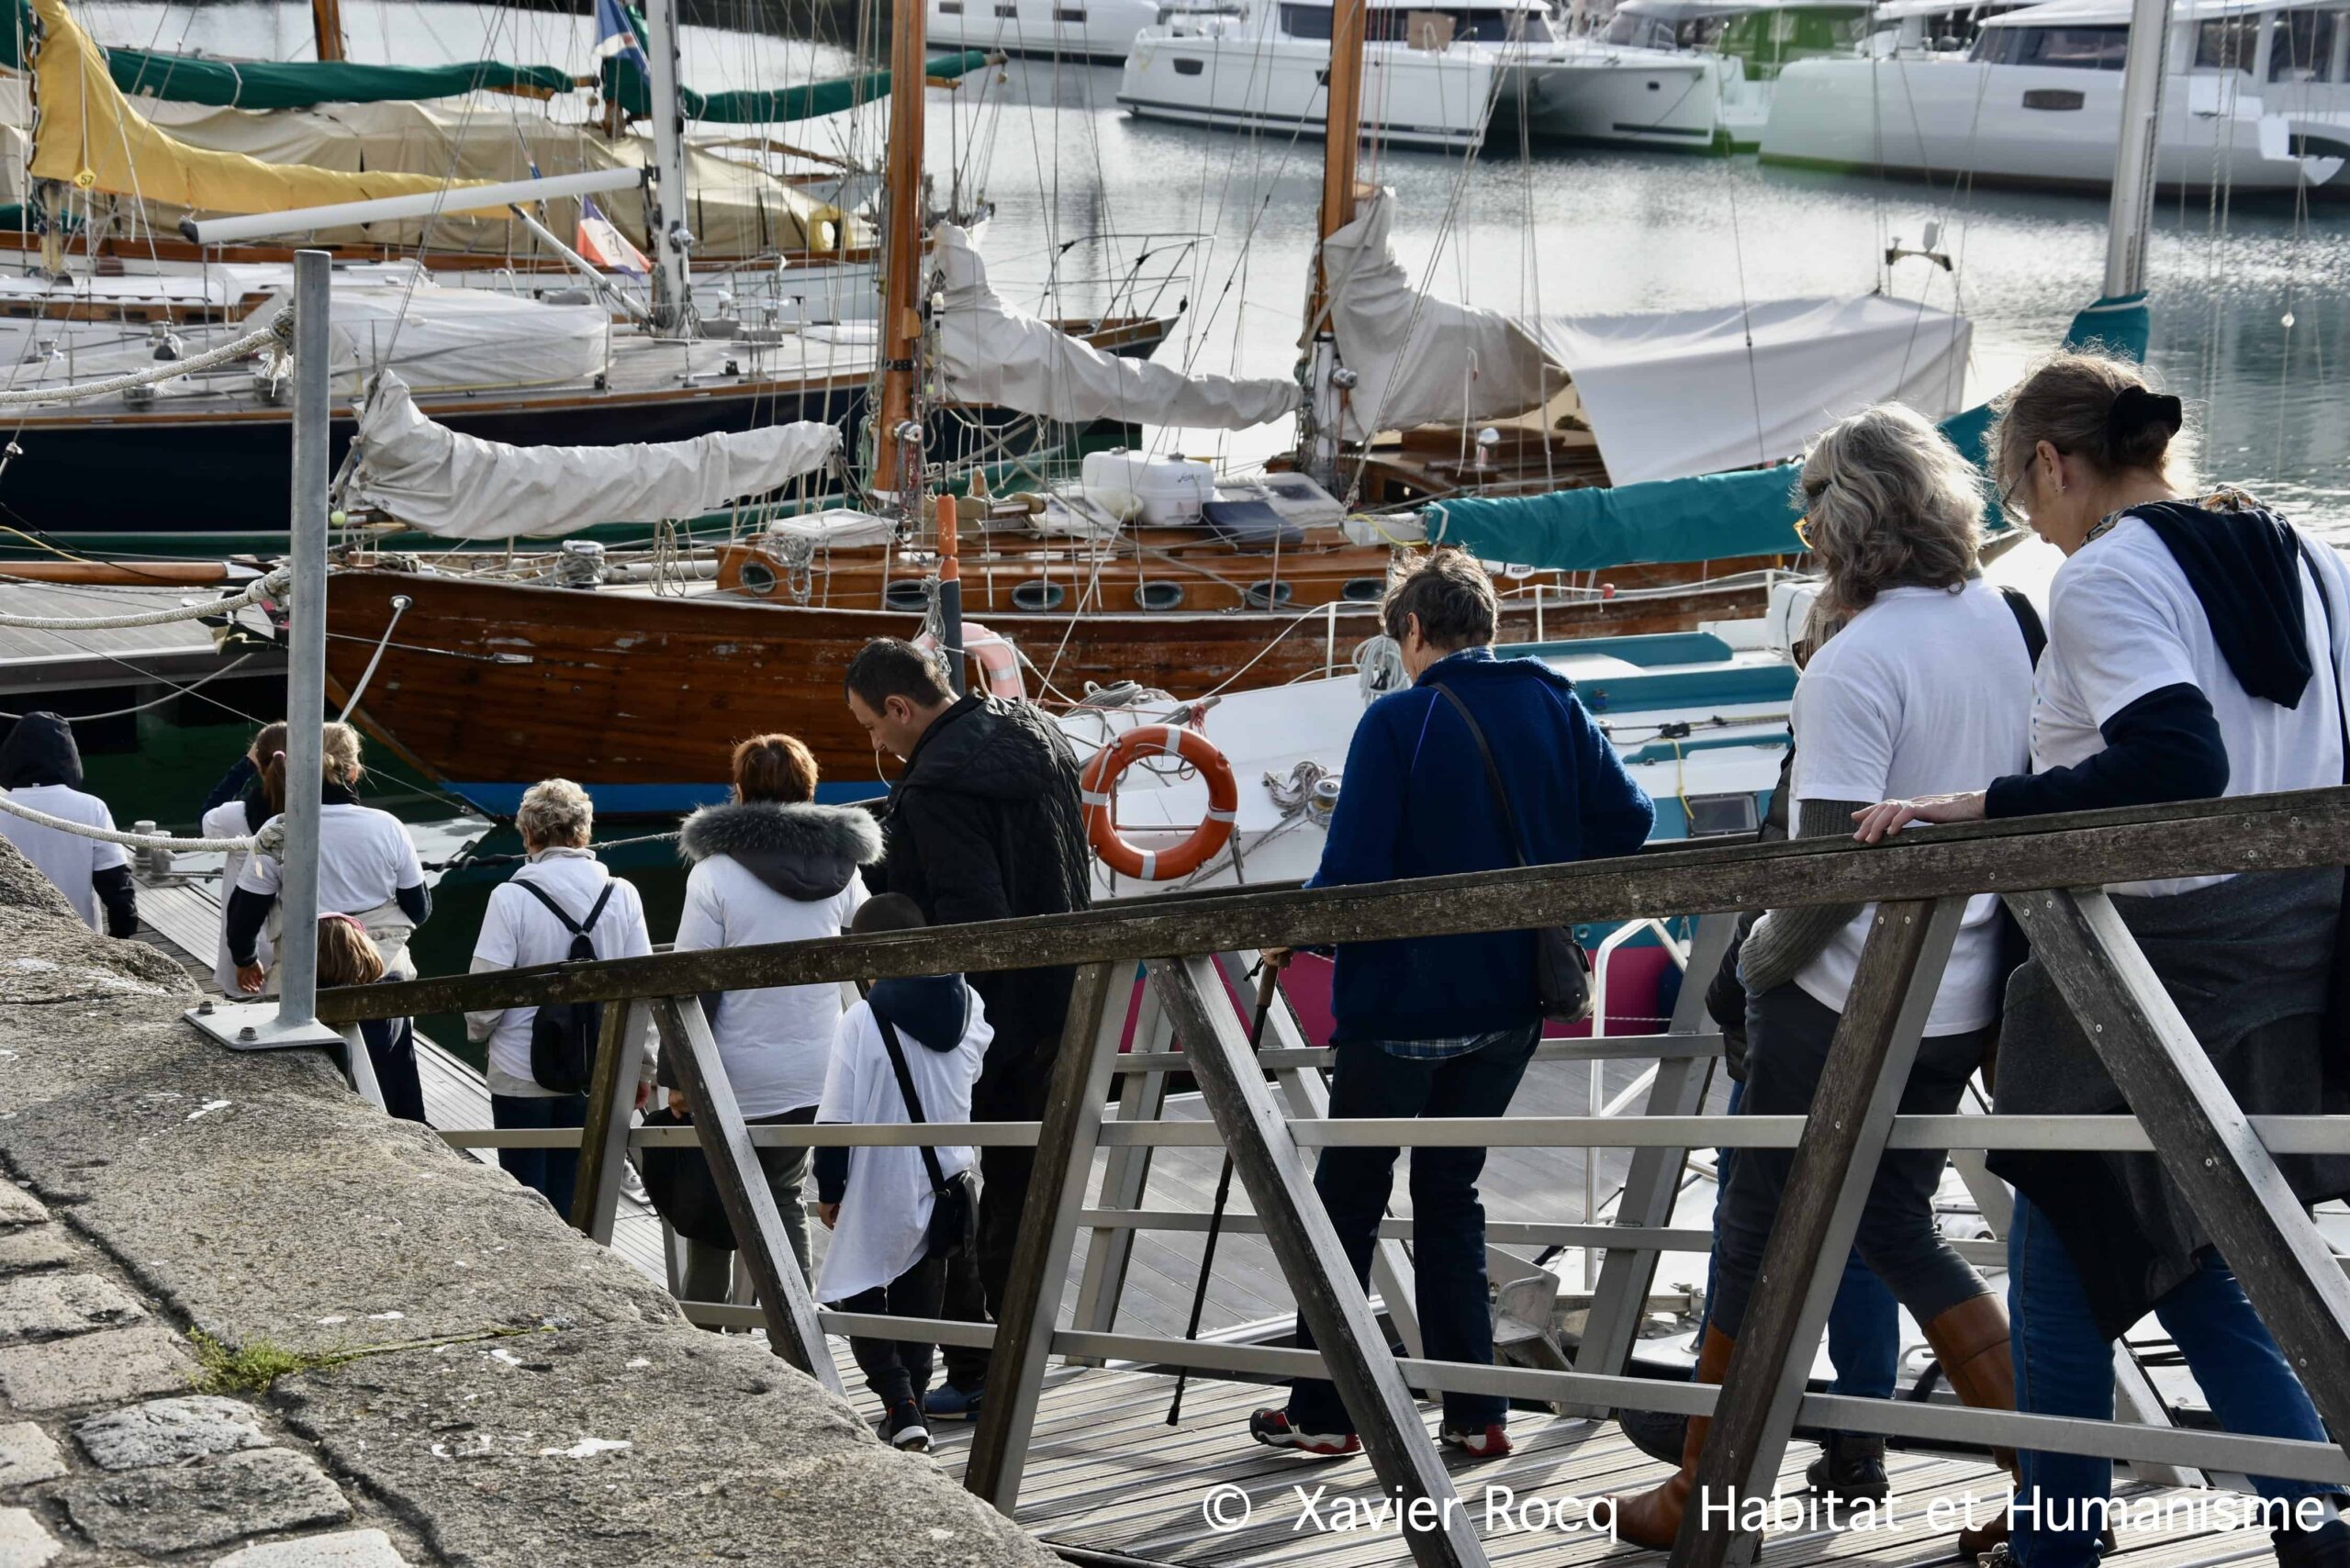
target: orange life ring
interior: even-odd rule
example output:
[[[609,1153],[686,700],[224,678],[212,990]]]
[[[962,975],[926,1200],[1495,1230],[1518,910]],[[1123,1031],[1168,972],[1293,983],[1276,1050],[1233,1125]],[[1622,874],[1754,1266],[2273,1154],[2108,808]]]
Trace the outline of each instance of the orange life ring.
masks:
[[[1081,776],[1081,800],[1090,846],[1113,872],[1144,880],[1164,880],[1187,876],[1204,866],[1229,843],[1236,830],[1237,787],[1229,763],[1203,734],[1187,727],[1153,724],[1131,728],[1102,747],[1087,765]],[[1183,843],[1161,853],[1141,850],[1120,837],[1112,818],[1117,780],[1129,767],[1148,756],[1173,756],[1196,768],[1207,783],[1209,801],[1206,817]]]

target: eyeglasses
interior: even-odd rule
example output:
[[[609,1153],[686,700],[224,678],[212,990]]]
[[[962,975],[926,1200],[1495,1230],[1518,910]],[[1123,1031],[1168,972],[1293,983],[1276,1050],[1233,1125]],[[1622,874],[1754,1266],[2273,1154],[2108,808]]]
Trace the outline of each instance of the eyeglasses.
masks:
[[[2024,466],[2001,492],[1998,503],[2001,513],[2029,523],[2029,511],[2016,505],[2014,498],[2016,493],[2031,472],[2038,458],[2036,450],[2028,460]]]

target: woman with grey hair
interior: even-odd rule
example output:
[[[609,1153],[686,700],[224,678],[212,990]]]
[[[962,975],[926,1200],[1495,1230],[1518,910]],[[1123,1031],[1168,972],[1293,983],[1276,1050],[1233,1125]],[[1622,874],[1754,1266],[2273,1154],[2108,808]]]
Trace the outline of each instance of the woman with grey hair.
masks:
[[[2332,786],[2344,781],[2344,678],[2350,672],[2350,573],[2340,556],[2240,490],[2222,487],[2190,500],[2169,456],[2184,418],[2179,398],[2154,391],[2137,366],[2089,354],[2062,354],[2039,367],[2005,401],[1990,438],[2004,501],[2066,557],[2052,582],[2050,639],[2038,676],[2032,767],[1942,793],[1896,790],[1859,816],[1858,836],[1871,843],[1908,823],[1963,821]],[[1989,1163],[2018,1193],[2008,1240],[2020,1406],[2038,1414],[2112,1418],[2111,1343],[2151,1311],[2178,1348],[2221,1426],[2236,1433],[2326,1442],[2326,1428],[2227,1265],[2221,1248],[2153,1155],[2003,1150]],[[2244,1113],[2339,1112],[2345,1084],[2325,1023],[2337,957],[2344,872],[2319,869],[2177,879],[2110,887],[2113,905]],[[2002,1114],[2111,1114],[2129,1106],[2036,959],[2009,981],[1995,1109]],[[2027,1568],[2087,1568],[2097,1562],[2112,1474],[2108,1460],[2024,1451],[2013,1554]],[[2331,1487],[2255,1475],[2277,1561],[2290,1568],[2350,1565],[2350,1529],[2335,1518]],[[2350,1191],[2350,1159],[2286,1154],[2277,1162],[2302,1204],[2317,1204]]]
[[[1805,666],[1792,706],[1796,747],[1790,823],[1796,837],[1848,834],[1854,811],[1888,794],[1975,787],[2024,764],[2033,668],[2017,615],[1976,571],[1983,495],[1976,473],[1928,421],[1901,405],[1881,405],[1824,431],[1803,463],[1796,498],[1807,513],[1798,529],[1824,572],[1823,605],[1847,622]],[[1860,1256],[1923,1327],[1953,1389],[1969,1405],[2012,1407],[2006,1316],[1986,1284],[1936,1232],[1930,1204],[1946,1158],[1942,1150],[1891,1150],[1881,1160],[1855,1238]],[[1807,1114],[1871,925],[1872,905],[1768,912],[1744,940],[1740,965],[1748,991],[1748,1073],[1740,1114]],[[1998,1014],[1998,901],[1971,901],[1898,1106],[1903,1114],[1952,1114],[1995,1035]],[[1719,1383],[1730,1361],[1793,1159],[1792,1149],[1740,1149],[1718,1201],[1716,1281],[1696,1375]],[[1634,1543],[1669,1549],[1676,1537],[1709,1422],[1691,1420],[1678,1473],[1652,1492],[1617,1500],[1617,1533]],[[1962,1550],[1979,1551],[1988,1538],[1962,1539]]]
[[[490,895],[471,966],[473,972],[556,963],[570,958],[574,935],[585,933],[599,960],[646,955],[652,950],[641,901],[634,887],[611,876],[589,847],[595,812],[588,793],[576,783],[557,778],[537,783],[525,792],[515,820],[529,862]],[[532,1041],[537,1008],[525,1006],[466,1014],[468,1039],[486,1044],[494,1126],[501,1130],[584,1126],[588,1097],[568,1087],[548,1087],[533,1078]],[[520,1182],[539,1192],[567,1219],[571,1210],[579,1152],[575,1148],[500,1148],[499,1164]]]

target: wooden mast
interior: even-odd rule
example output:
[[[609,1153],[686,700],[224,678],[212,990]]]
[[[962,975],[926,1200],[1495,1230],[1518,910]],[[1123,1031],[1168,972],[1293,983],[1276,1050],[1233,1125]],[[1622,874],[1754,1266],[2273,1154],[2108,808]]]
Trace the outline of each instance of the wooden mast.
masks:
[[[890,129],[884,186],[887,212],[881,264],[883,381],[879,412],[876,424],[872,488],[895,498],[901,513],[912,515],[920,505],[922,460],[919,427],[912,426],[915,361],[923,328],[915,302],[923,264],[923,177],[926,72],[924,0],[895,0],[892,28]]]
[[[1325,162],[1317,240],[1325,241],[1355,219],[1367,0],[1333,0],[1330,60],[1326,84]],[[1331,286],[1326,258],[1317,247],[1308,306],[1308,364],[1304,413],[1301,420],[1302,454],[1310,476],[1326,486],[1335,483],[1338,443],[1348,376],[1342,374],[1329,321]]]
[[[340,0],[311,0],[317,58],[322,62],[340,62],[346,59],[345,40],[340,8]]]

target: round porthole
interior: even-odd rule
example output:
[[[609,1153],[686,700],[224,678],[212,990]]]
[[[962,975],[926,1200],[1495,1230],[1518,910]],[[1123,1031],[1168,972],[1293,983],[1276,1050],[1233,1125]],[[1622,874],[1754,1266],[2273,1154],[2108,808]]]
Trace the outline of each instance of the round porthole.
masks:
[[[1137,585],[1135,596],[1137,606],[1146,611],[1165,611],[1180,608],[1184,601],[1185,592],[1181,584],[1165,581],[1151,581]]]
[[[896,580],[888,584],[884,592],[884,607],[890,610],[915,613],[926,612],[930,599],[920,581]]]
[[[752,595],[762,598],[773,596],[779,580],[775,571],[764,562],[755,559],[745,559],[741,567],[739,580],[742,588]]]
[[[1344,601],[1351,603],[1377,603],[1384,598],[1387,587],[1386,578],[1376,577],[1361,577],[1348,579],[1342,588],[1341,597]]]
[[[1292,587],[1290,583],[1261,580],[1250,585],[1243,597],[1247,608],[1261,610],[1282,608],[1289,604],[1292,597]]]
[[[1031,612],[1056,610],[1061,607],[1066,598],[1065,588],[1059,584],[1041,578],[1016,585],[1012,591],[1012,602],[1015,610]]]

